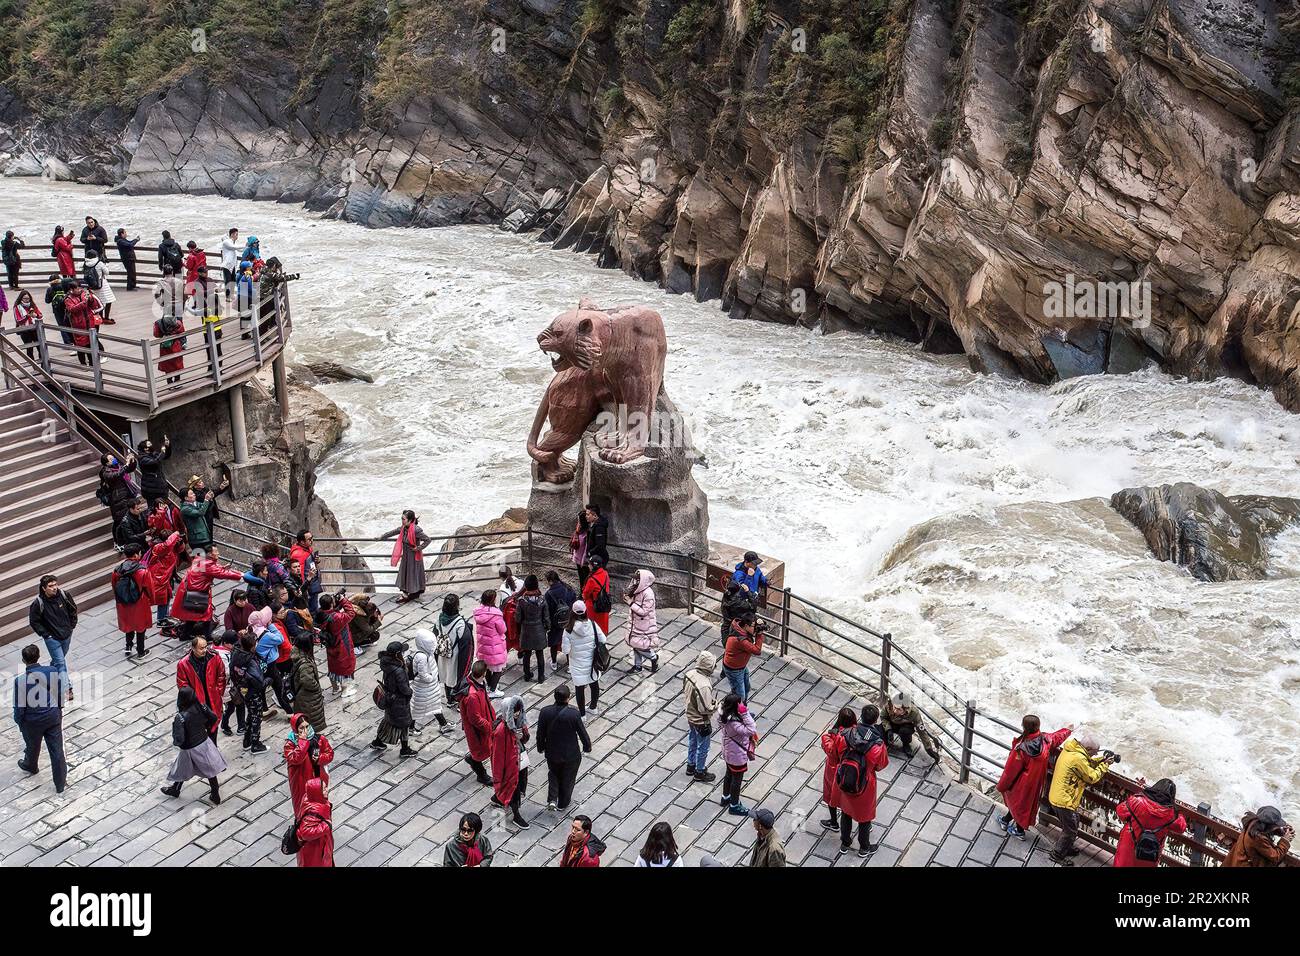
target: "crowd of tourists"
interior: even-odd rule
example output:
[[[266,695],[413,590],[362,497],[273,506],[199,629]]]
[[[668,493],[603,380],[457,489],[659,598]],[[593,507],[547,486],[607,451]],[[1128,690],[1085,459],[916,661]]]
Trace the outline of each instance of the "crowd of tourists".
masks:
[[[221,803],[220,776],[228,769],[220,739],[238,735],[243,750],[254,756],[268,753],[262,730],[282,712],[285,720],[280,756],[288,778],[291,808],[280,848],[304,866],[334,865],[331,708],[357,694],[358,658],[377,646],[375,751],[397,750],[398,761],[417,755],[416,737],[461,733],[467,774],[485,788],[506,829],[530,829],[522,807],[536,762],[545,764],[547,813],[580,811],[573,794],[593,742],[585,718],[600,711],[600,680],[614,668],[609,636],[615,600],[628,609],[629,674],[656,674],[661,646],[653,573],[639,568],[616,590],[608,570],[610,522],[594,502],[578,516],[570,543],[573,583],[558,569],[519,575],[502,566],[497,587],[483,591],[471,611],[454,592],[443,595],[439,611],[405,640],[381,638],[385,619],[369,594],[325,589],[322,558],[310,529],[298,530],[291,543],[266,542],[245,572],[224,564],[213,535],[218,498],[229,486],[191,476],[181,506],[171,503],[164,468],[172,447],[165,435],[160,445],[145,440],[125,462],[106,455],[101,472],[122,558],[108,577],[126,656],[144,657],[146,633],[154,626],[186,648],[176,667],[175,754],[161,792],[175,799],[189,780],[206,782],[211,803]],[[680,707],[687,729],[682,767],[690,782],[716,786],[720,812],[753,821],[750,867],[784,867],[785,851],[772,810],[745,805],[748,766],[763,749],[763,719],[751,681],[751,662],[764,651],[767,581],[759,555],[748,551],[736,566],[722,598],[720,655],[703,649],[682,675]],[[857,708],[843,707],[822,734],[824,828],[838,834],[841,853],[873,854],[879,776],[893,756],[909,760],[922,750],[937,764],[941,750],[920,709],[904,692]],[[1026,715],[996,787],[1007,808],[997,821],[1010,837],[1025,839],[1045,801],[1060,832],[1049,856],[1058,865],[1071,866],[1077,853],[1083,795],[1121,759],[1085,727],[1042,731],[1038,716]],[[62,734],[62,710],[74,698],[68,668],[79,609],[53,573],[40,578],[28,621],[49,652],[46,665],[34,643],[21,651],[26,671],[15,680],[14,718],[26,743],[20,769],[35,775],[42,744],[48,752],[57,792],[69,786]],[[1156,867],[1167,838],[1188,828],[1173,781],[1164,778],[1119,802],[1115,867]],[[1286,857],[1295,833],[1276,808],[1266,806],[1246,816],[1225,866],[1276,866]],[[432,542],[410,510],[387,536],[403,601],[418,600],[427,588],[423,552]],[[467,811],[442,851],[444,866],[491,866],[495,853],[481,815]],[[598,867],[606,847],[587,814],[575,813],[556,864],[568,867]],[[685,865],[669,823],[652,825],[635,865],[660,868]],[[545,683],[548,665],[557,682],[547,704],[531,715],[517,681]],[[213,589],[223,579],[235,585],[219,611]],[[715,738],[721,752],[721,779],[707,767]],[[723,865],[705,853],[697,865]]]
[[[230,228],[219,244],[220,267],[208,265],[208,250],[193,239],[183,245],[165,229],[156,248],[159,278],[152,286],[155,319],[151,333],[159,340],[160,366],[168,384],[177,383],[184,368],[187,331],[213,334],[219,359],[224,324],[237,318],[241,336],[251,337],[260,282],[287,279],[277,258],[264,258],[257,235],[241,240],[238,228]],[[59,332],[63,345],[73,348],[80,365],[92,366],[91,331],[117,322],[112,313],[120,274],[126,292],[139,288],[138,248],[141,238],[119,227],[110,241],[107,230],[92,216],[87,216],[79,237],[83,260],[79,270],[75,260],[74,229],[55,225],[48,250],[55,267],[44,278],[43,302]],[[11,300],[0,286],[0,328],[12,307],[14,327],[29,359],[38,359],[38,324],[46,321],[46,312],[36,301],[32,288],[20,288],[29,241],[8,229],[0,246]],[[110,247],[116,251],[116,261],[110,256]],[[101,340],[97,351],[106,351]]]

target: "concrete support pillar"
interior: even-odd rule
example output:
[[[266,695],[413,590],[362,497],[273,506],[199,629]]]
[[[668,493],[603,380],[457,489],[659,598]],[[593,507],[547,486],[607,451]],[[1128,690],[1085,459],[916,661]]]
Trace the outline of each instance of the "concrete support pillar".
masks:
[[[140,421],[128,421],[129,427],[130,446],[133,453],[138,447],[140,442],[148,438],[148,423]]]
[[[290,419],[288,388],[284,356],[282,352],[272,361],[273,369],[275,393],[279,404],[282,422]]]
[[[238,385],[228,390],[228,395],[235,460],[236,464],[246,464],[249,458],[243,399],[243,385]]]

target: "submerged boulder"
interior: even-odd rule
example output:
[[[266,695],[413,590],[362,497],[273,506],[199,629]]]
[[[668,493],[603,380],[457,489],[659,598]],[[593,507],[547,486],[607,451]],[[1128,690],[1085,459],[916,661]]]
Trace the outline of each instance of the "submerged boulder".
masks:
[[[1185,566],[1200,580],[1216,582],[1265,578],[1268,569],[1267,539],[1300,518],[1300,499],[1277,496],[1241,495],[1230,496],[1190,483],[1182,482],[1170,485],[1125,489],[1111,496],[1110,505],[1142,532],[1155,557]]]

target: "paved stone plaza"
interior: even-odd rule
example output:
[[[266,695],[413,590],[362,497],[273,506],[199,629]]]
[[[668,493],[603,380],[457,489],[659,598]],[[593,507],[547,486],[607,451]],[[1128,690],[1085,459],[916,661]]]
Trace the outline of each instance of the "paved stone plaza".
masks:
[[[139,663],[124,658],[112,603],[84,614],[74,637],[69,664],[81,677],[79,698],[64,714],[70,785],[63,795],[55,795],[44,753],[39,776],[29,776],[16,769],[22,741],[11,721],[0,740],[0,861],[1,865],[293,865],[279,850],[280,836],[291,816],[280,748],[288,725],[282,713],[262,725],[269,752],[255,757],[241,751],[237,736],[217,739],[231,767],[221,779],[222,805],[208,805],[206,784],[192,780],[175,800],[158,792],[174,754],[169,735],[175,700],[175,662],[184,654],[182,643],[151,636],[151,655]],[[792,661],[768,656],[754,674],[752,707],[763,740],[745,781],[743,802],[775,811],[791,866],[1047,866],[1050,837],[1032,833],[1027,841],[1009,838],[994,824],[995,804],[922,756],[908,764],[895,760],[880,775],[879,813],[873,837],[883,845],[871,858],[838,853],[838,836],[822,829],[820,734],[842,704],[861,704],[834,682]],[[713,786],[692,782],[683,774],[686,726],[681,703],[681,674],[703,648],[721,652],[716,626],[678,612],[661,613],[663,648],[657,675],[630,673],[625,619],[614,619],[614,670],[603,678],[599,713],[586,718],[595,749],[583,761],[572,810],[592,816],[595,832],[609,844],[601,865],[631,865],[653,822],[668,820],[689,865],[697,865],[706,851],[728,864],[746,863],[754,835],[750,820],[727,815],[718,804],[722,771],[716,734],[708,768],[720,776]],[[534,750],[523,814],[533,825],[521,832],[498,815],[462,760],[466,748],[454,713],[455,734],[441,735],[432,726],[412,740],[420,755],[399,763],[394,747],[381,754],[368,748],[380,715],[369,698],[378,670],[373,647],[358,660],[358,694],[343,707],[327,693],[328,735],[337,753],[330,770],[337,863],[341,865],[437,865],[463,811],[480,812],[500,864],[556,865],[570,817],[545,810],[545,763]],[[441,602],[429,599],[424,605],[387,603],[381,646],[435,617]],[[531,725],[565,673],[526,686],[513,658],[501,686],[508,693],[524,693]],[[0,648],[8,695],[23,641]],[[1079,864],[1109,862],[1084,849]],[[224,608],[229,590],[222,588],[217,603]]]

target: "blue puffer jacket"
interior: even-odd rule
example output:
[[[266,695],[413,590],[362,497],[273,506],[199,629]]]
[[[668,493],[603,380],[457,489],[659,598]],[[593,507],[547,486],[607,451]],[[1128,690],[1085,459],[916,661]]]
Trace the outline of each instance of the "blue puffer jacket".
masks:
[[[743,562],[737,564],[732,579],[734,583],[746,585],[751,593],[757,594],[762,589],[768,586],[767,580],[760,567],[756,566],[752,574],[747,571]]]
[[[269,665],[277,660],[284,637],[278,628],[273,624],[266,628],[256,644],[256,652],[261,659]]]

